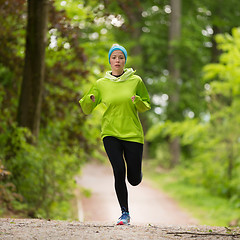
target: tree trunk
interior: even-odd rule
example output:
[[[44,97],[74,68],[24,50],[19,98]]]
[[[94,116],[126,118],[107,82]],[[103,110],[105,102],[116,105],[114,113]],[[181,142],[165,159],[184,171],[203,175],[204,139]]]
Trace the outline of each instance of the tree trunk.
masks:
[[[175,167],[179,162],[180,158],[180,147],[179,138],[175,137],[177,138],[175,138],[171,141],[169,143],[169,150],[171,154],[170,167],[171,168]]]
[[[211,54],[212,54],[211,58],[211,62],[215,63],[218,62],[220,54],[221,54],[221,51],[217,48],[217,44],[215,39],[217,34],[220,34],[221,33],[220,29],[216,26],[214,24],[213,29],[213,31],[214,33],[212,37],[212,45],[213,43],[211,50]]]
[[[23,78],[19,102],[17,119],[19,126],[25,127],[29,128],[32,133],[37,139],[39,131],[40,123],[41,106],[42,98],[42,93],[44,77],[45,69],[45,54],[47,25],[48,5],[48,0],[28,0],[28,17],[26,39],[25,62],[23,74]]]
[[[179,111],[179,107],[180,88],[179,84],[180,76],[180,68],[178,60],[176,55],[174,52],[174,46],[172,45],[173,41],[176,41],[180,39],[181,31],[181,0],[170,0],[171,6],[170,24],[169,33],[169,45],[168,68],[170,77],[169,79],[171,88],[169,98],[169,107],[168,111],[170,120],[174,121],[179,120],[176,117]],[[176,138],[169,142],[169,148],[171,156],[171,164],[170,162],[171,167],[175,166],[179,162],[180,152],[180,147],[179,140],[180,139]]]

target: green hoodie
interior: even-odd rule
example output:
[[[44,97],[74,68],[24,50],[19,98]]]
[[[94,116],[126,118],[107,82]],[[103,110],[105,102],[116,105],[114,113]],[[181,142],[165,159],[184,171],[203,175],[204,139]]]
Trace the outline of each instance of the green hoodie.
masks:
[[[135,75],[133,69],[128,68],[124,70],[124,74],[119,77],[112,76],[110,71],[106,73],[105,77],[98,80],[96,82],[89,91],[79,102],[85,114],[90,114],[98,104],[103,103],[106,105],[106,110],[102,118],[102,130],[101,135],[102,139],[107,136],[112,136],[122,140],[144,143],[144,136],[142,126],[138,116],[138,112],[143,112],[150,109],[150,99],[146,88],[142,80],[139,76]],[[95,103],[90,98],[91,94],[95,96]],[[136,96],[134,103],[131,98],[132,96]]]

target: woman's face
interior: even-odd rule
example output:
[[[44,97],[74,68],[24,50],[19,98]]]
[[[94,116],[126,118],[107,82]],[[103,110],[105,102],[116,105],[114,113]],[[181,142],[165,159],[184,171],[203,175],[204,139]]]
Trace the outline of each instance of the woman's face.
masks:
[[[115,76],[115,74],[119,74],[120,75],[123,71],[125,64],[125,57],[122,51],[120,50],[117,50],[113,51],[113,52],[110,57],[110,62],[112,70],[112,72]]]

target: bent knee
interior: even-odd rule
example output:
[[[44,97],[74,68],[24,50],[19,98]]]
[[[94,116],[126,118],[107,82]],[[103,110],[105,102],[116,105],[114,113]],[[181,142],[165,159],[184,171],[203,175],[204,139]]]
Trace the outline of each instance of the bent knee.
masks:
[[[139,181],[135,182],[137,181],[132,182],[128,182],[133,186],[136,186],[140,184],[141,182],[141,180]]]
[[[138,178],[133,178],[135,179],[128,178],[128,182],[133,186],[136,186],[140,184],[142,180],[142,175]]]

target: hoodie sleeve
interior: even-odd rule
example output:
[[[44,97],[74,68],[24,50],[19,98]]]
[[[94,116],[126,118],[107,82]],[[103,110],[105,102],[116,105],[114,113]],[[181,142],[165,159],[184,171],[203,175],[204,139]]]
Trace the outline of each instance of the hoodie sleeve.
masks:
[[[88,92],[89,93],[85,94],[83,98],[79,100],[80,105],[83,111],[86,115],[90,114],[97,105],[101,103],[101,98],[100,93],[97,87],[97,84],[95,83]],[[92,101],[90,97],[92,96],[93,94],[95,97],[95,102]]]
[[[136,95],[136,99],[135,97],[134,103],[138,111],[139,112],[141,113],[146,111],[150,109],[151,109],[150,102],[150,100],[149,95],[145,86],[142,80],[141,78],[137,86]]]

